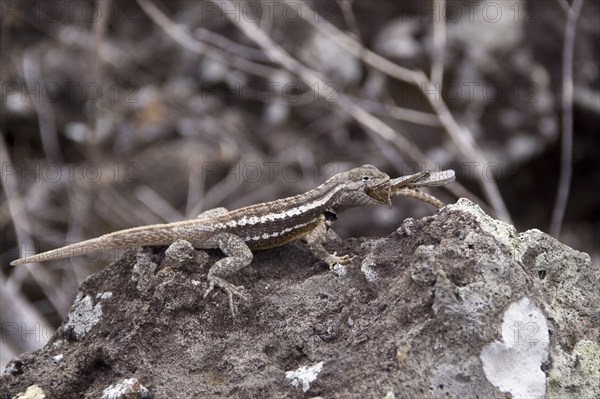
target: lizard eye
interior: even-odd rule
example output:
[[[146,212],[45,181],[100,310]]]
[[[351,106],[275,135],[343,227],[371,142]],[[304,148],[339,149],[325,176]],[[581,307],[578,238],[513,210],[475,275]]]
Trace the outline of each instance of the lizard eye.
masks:
[[[366,176],[362,176],[362,181],[368,181],[372,178],[369,176],[364,175]]]

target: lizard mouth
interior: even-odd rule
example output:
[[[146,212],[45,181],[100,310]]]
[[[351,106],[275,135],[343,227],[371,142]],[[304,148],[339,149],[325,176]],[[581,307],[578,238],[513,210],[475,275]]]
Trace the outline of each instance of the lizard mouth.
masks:
[[[386,204],[390,203],[391,199],[391,185],[389,180],[376,186],[370,188],[366,188],[365,193],[370,197],[379,203]]]

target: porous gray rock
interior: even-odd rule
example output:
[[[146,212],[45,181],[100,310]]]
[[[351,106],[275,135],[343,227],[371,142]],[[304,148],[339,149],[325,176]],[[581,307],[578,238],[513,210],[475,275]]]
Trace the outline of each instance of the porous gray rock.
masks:
[[[257,253],[251,266],[230,280],[246,287],[251,300],[239,306],[238,318],[232,321],[226,296],[218,290],[203,301],[207,269],[221,254],[217,251],[198,251],[181,242],[169,247],[128,251],[121,259],[85,281],[69,316],[43,350],[24,354],[10,362],[0,380],[0,399],[16,397],[34,386],[49,398],[97,398],[110,392],[123,392],[121,397],[186,398],[261,398],[266,397],[321,398],[510,398],[525,394],[550,398],[600,398],[600,316],[599,271],[586,254],[571,249],[536,229],[518,234],[512,226],[492,219],[467,200],[461,200],[422,220],[408,220],[387,238],[360,238],[330,242],[328,250],[358,255],[341,273],[332,273],[302,245],[291,245]],[[81,315],[87,309],[95,321]]]

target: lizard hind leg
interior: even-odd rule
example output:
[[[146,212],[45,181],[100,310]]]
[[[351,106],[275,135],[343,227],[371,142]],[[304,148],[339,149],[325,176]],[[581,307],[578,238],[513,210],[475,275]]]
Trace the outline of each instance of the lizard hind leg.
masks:
[[[248,300],[243,292],[244,286],[236,286],[225,280],[226,277],[237,272],[250,264],[253,258],[252,252],[243,239],[236,235],[231,233],[219,233],[210,239],[226,256],[218,261],[210,268],[207,278],[209,286],[204,294],[204,299],[217,286],[224,290],[228,294],[230,309],[233,317],[236,313],[236,308],[233,296],[237,296],[243,300]]]

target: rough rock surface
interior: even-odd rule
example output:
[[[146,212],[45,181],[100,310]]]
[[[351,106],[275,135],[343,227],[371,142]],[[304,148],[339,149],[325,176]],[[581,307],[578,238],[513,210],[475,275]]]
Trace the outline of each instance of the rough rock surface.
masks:
[[[66,321],[43,350],[24,354],[10,362],[0,380],[0,399],[12,398],[31,391],[50,398],[284,398],[508,398],[513,397],[600,398],[600,316],[600,271],[593,268],[589,256],[566,247],[537,229],[518,234],[510,226],[492,219],[467,200],[460,201],[423,220],[407,219],[395,233],[385,238],[361,238],[329,242],[328,250],[359,255],[346,267],[336,267],[332,273],[300,244],[257,253],[251,266],[230,280],[246,287],[251,300],[241,305],[235,322],[230,315],[226,296],[218,290],[206,300],[202,299],[208,267],[222,255],[217,251],[198,251],[182,240],[169,247],[126,252],[123,258],[85,281]]]

